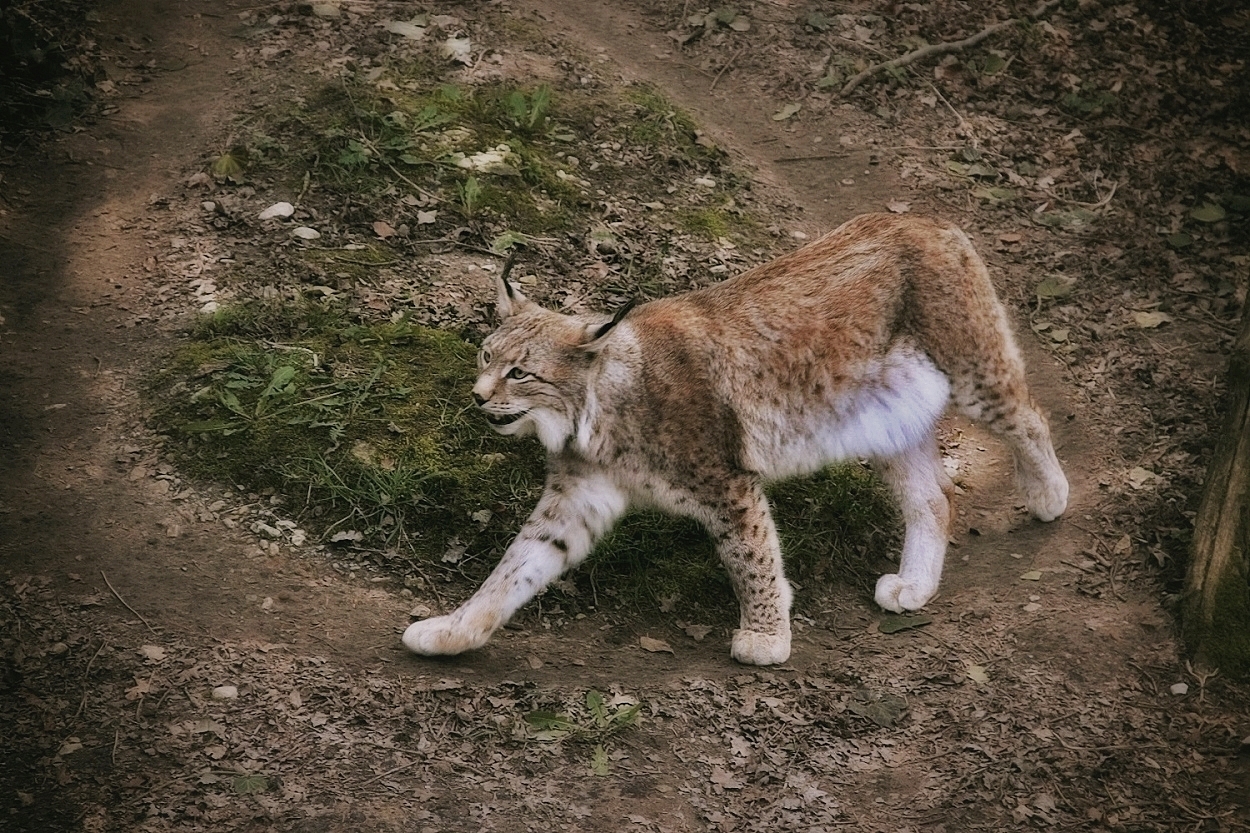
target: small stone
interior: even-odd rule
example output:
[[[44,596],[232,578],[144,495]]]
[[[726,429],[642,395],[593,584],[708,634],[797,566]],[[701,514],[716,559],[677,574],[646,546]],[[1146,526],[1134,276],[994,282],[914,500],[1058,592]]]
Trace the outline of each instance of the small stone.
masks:
[[[1170,689],[1171,694],[1175,696],[1185,696],[1188,692],[1188,685],[1183,682],[1179,682],[1172,685]]]
[[[68,645],[63,642],[57,642],[49,647],[48,652],[54,656],[58,656],[66,653],[69,649]]]
[[[259,215],[259,219],[264,220],[275,218],[286,218],[292,216],[295,210],[292,204],[288,202],[278,202],[263,210]]]
[[[418,620],[429,618],[432,614],[431,608],[427,605],[422,603],[414,606],[409,613],[410,617]]]
[[[213,201],[203,201],[201,204],[201,208],[208,213],[215,213],[217,209],[217,204]]]
[[[238,698],[238,690],[236,686],[230,685],[216,686],[212,691],[212,695],[213,699],[224,700],[232,700]]]
[[[296,237],[307,240],[313,240],[317,239],[321,236],[318,231],[310,227],[304,226],[296,227],[291,233]]]

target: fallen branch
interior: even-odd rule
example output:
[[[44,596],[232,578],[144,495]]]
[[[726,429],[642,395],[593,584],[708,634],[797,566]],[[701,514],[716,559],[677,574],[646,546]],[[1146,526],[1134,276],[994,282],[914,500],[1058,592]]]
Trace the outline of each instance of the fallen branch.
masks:
[[[84,711],[90,689],[90,685],[88,680],[91,669],[96,659],[108,644],[106,639],[101,644],[97,650],[92,656],[89,661],[83,675],[84,685],[84,691],[79,706],[72,719],[77,719]]]
[[[1061,0],[1045,0],[1031,13],[1026,17],[1014,18],[994,24],[960,41],[938,43],[924,46],[895,59],[871,66],[851,78],[840,91],[840,95],[844,97],[848,95],[865,80],[881,72],[906,66],[924,58],[959,51],[976,45],[1003,30],[1029,20],[1037,20],[1060,4]]]

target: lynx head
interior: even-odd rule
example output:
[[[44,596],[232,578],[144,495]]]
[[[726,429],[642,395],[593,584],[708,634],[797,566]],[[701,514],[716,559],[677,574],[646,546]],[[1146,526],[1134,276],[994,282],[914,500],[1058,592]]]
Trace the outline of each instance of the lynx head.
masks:
[[[610,320],[562,314],[545,309],[527,298],[507,281],[506,276],[497,279],[499,327],[486,339],[478,356],[479,376],[473,390],[474,400],[494,429],[503,435],[536,435],[546,448],[552,452],[562,449],[575,432],[585,399],[587,378],[610,332],[633,305],[627,305]]]

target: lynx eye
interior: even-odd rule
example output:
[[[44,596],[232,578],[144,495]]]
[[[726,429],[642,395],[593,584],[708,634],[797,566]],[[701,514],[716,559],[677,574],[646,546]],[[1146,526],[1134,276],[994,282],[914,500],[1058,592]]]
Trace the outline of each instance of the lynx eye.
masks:
[[[514,380],[520,380],[531,377],[534,375],[518,367],[513,367],[506,373],[506,378]]]

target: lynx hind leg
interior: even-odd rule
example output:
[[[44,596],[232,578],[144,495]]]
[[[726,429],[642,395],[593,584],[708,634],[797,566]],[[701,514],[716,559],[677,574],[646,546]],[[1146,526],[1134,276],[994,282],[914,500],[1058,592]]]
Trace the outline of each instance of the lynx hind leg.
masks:
[[[1018,411],[1015,419],[1003,426],[1000,433],[1011,444],[1015,465],[1015,477],[1016,487],[1030,513],[1043,522],[1053,521],[1066,511],[1069,493],[1069,484],[1055,453],[1046,420],[1031,403]]]
[[[717,542],[718,556],[728,571],[740,608],[740,624],[732,638],[731,657],[740,663],[752,665],[780,664],[789,658],[791,650],[790,610],[793,592],[784,574],[779,541],[766,498],[758,484],[739,484],[735,490],[742,496],[733,500],[725,511],[714,513],[707,525]]]
[[[898,613],[923,607],[938,591],[951,522],[954,487],[942,464],[935,437],[923,445],[892,457],[877,459],[878,470],[899,501],[905,525],[904,543],[898,573],[880,576],[873,596],[880,607]]]
[[[989,368],[992,372],[956,379],[953,388],[953,398],[957,408],[970,418],[983,424],[1007,443],[1013,455],[1016,488],[1029,512],[1041,521],[1048,522],[1060,516],[1067,507],[1069,484],[1055,453],[1047,421],[1031,399],[1023,375],[1023,367],[1018,357],[1009,354],[1002,368]]]

